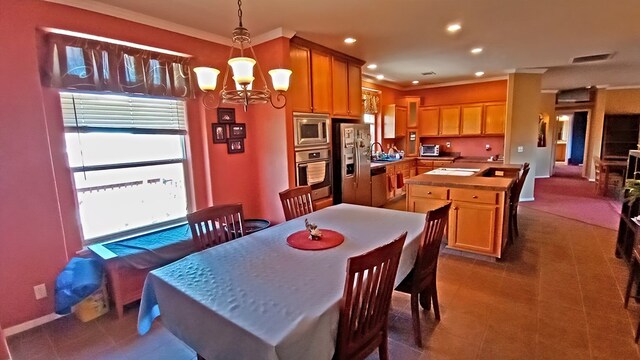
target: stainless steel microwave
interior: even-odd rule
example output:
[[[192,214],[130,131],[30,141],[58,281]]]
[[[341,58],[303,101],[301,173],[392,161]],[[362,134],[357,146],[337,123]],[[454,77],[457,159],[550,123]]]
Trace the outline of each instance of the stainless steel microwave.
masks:
[[[320,146],[325,146],[329,144],[329,136],[330,118],[328,114],[293,113],[294,125],[295,147]]]
[[[420,156],[439,156],[439,145],[421,145],[420,150]]]

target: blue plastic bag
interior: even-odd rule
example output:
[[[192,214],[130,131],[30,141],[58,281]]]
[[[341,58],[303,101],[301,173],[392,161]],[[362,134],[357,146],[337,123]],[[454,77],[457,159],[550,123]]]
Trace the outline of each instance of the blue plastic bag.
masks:
[[[69,314],[72,307],[87,297],[100,288],[103,280],[103,271],[101,263],[95,259],[79,258],[72,258],[56,279],[55,296],[55,312],[60,315]]]

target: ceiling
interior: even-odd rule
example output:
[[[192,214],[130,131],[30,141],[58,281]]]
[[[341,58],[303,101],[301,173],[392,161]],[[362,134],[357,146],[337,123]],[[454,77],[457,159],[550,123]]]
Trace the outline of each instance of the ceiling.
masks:
[[[411,80],[420,80],[419,86],[448,82],[475,80],[475,71],[485,71],[484,78],[505,76],[508,72],[548,69],[543,76],[543,89],[555,90],[594,85],[616,87],[640,85],[640,8],[638,0],[410,0],[395,1],[383,0],[332,0],[312,1],[290,0],[244,0],[244,24],[254,36],[279,28],[291,29],[299,36],[378,65],[378,70],[363,69],[369,75],[382,74],[397,86],[412,88]],[[51,0],[96,10],[103,9],[117,10],[124,9],[166,21],[228,38],[237,23],[237,2],[232,0],[176,0],[168,1],[146,0]],[[570,65],[572,57],[614,52],[612,60],[580,65]],[[452,22],[461,22],[462,28],[458,33],[449,34],[445,27]],[[356,38],[356,44],[347,45],[342,40],[348,36]],[[469,50],[475,47],[485,48],[481,54],[473,55]],[[421,76],[422,72],[435,71],[435,76]]]

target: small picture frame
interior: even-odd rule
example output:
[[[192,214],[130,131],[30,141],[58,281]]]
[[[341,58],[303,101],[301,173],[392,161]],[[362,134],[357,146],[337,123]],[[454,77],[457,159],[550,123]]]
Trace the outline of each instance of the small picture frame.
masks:
[[[240,153],[244,153],[244,140],[242,139],[229,139],[227,144],[228,148],[228,152],[229,154]]]
[[[229,131],[228,138],[231,139],[245,139],[246,137],[246,125],[244,124],[232,124],[230,125],[229,126]]]
[[[230,124],[235,123],[235,109],[233,108],[219,108],[218,107],[217,112],[218,123],[225,124]]]
[[[227,136],[226,125],[222,124],[212,124],[212,131],[213,143],[226,143],[227,141]]]

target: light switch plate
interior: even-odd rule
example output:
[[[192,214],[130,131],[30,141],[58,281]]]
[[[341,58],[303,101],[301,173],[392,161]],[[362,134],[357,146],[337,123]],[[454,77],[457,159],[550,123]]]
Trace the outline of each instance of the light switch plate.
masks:
[[[451,142],[449,141],[446,142],[446,147],[449,148],[451,147]]]
[[[34,291],[36,300],[39,300],[47,297],[47,290],[45,284],[41,284],[34,286]]]
[[[518,146],[517,148],[517,152],[520,153],[524,152],[524,147],[522,146]]]

